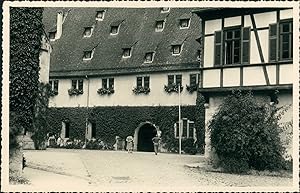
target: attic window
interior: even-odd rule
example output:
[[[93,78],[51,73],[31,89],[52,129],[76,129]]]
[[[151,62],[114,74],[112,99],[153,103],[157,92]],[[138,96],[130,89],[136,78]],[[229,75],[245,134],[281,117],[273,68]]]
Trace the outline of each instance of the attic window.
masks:
[[[56,32],[49,32],[49,39],[52,41],[56,40],[55,39]]]
[[[149,52],[145,54],[145,62],[147,63],[151,63],[153,61],[154,53],[155,52]]]
[[[189,28],[190,19],[180,19],[180,29],[184,29]]]
[[[84,30],[84,37],[91,37],[93,29],[93,27],[85,27]]]
[[[93,51],[84,51],[83,60],[91,60],[93,55]]]
[[[118,33],[119,29],[119,25],[117,26],[111,26],[110,34],[113,35],[119,34]]]
[[[158,32],[163,31],[164,25],[164,20],[159,20],[161,21],[156,21],[156,27],[155,31]]]
[[[161,10],[162,14],[163,13],[171,11],[170,10],[170,8],[168,7],[165,7],[161,8]]]
[[[127,58],[131,57],[131,48],[124,48],[123,51],[123,58]]]
[[[101,20],[100,21],[104,19],[104,17],[105,11],[103,10],[101,11],[97,11],[96,16],[96,20],[99,20],[97,21]]]
[[[201,58],[201,50],[197,50],[197,60],[199,60],[200,62]]]
[[[181,52],[181,45],[173,45],[172,48],[172,54],[175,55],[179,55]]]

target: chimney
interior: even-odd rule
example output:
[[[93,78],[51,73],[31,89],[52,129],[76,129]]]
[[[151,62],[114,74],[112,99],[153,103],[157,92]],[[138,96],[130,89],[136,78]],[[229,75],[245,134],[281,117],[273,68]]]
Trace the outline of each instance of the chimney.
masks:
[[[61,35],[62,35],[62,31],[63,17],[63,12],[61,11],[60,10],[57,14],[57,27],[56,38],[54,39],[60,39]]]

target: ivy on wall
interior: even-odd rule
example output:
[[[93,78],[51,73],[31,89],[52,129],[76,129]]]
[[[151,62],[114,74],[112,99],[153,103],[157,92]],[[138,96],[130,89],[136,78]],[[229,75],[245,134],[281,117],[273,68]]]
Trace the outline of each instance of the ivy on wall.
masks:
[[[205,99],[203,95],[199,92],[197,92],[196,106],[195,119],[195,123],[197,139],[197,143],[201,153],[204,153],[205,145],[205,106],[204,108],[205,103]]]
[[[60,136],[62,125],[62,121],[68,120],[70,123],[70,138],[74,138],[84,140],[85,135],[86,121],[87,115],[89,121],[96,124],[96,137],[112,145],[115,143],[115,136],[119,136],[125,138],[129,135],[134,135],[134,132],[140,123],[148,121],[158,126],[162,133],[162,142],[167,150],[173,152],[178,152],[178,139],[175,138],[174,133],[174,124],[178,119],[178,107],[174,106],[168,107],[164,106],[150,107],[122,107],[119,106],[115,107],[95,107],[87,109],[83,107],[65,108],[49,108],[49,117],[48,121],[52,131]],[[182,106],[182,117],[191,120],[197,120],[195,117],[195,106]],[[183,150],[190,151],[188,150],[194,147],[193,139],[183,140]]]
[[[10,94],[9,98],[10,112],[10,148],[16,147],[15,138],[24,128],[29,131],[33,129],[34,107],[38,91],[39,75],[39,57],[43,32],[42,16],[43,12],[42,8],[12,8],[10,10],[10,64],[9,75],[10,85],[9,90]]]

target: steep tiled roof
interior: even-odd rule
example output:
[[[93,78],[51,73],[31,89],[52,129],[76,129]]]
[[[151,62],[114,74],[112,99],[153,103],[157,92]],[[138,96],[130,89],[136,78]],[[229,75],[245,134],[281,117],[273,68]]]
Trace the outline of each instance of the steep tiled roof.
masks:
[[[66,16],[64,19],[62,37],[58,40],[51,42],[53,49],[51,56],[50,74],[56,76],[75,75],[78,70],[78,75],[99,73],[102,74],[107,70],[122,73],[127,68],[137,72],[146,71],[150,69],[161,69],[176,68],[183,69],[185,65],[189,69],[198,65],[197,56],[200,45],[196,40],[200,34],[200,21],[198,16],[192,13],[192,9],[184,8],[171,8],[170,12],[165,13],[161,13],[160,8],[85,8],[45,8],[44,15],[44,23],[46,32],[51,32],[56,25],[56,15],[58,11],[62,10]],[[179,43],[183,43],[182,51],[179,56],[172,56],[172,45]],[[189,29],[180,29],[179,24],[181,18],[191,18]],[[93,59],[87,61],[83,61],[83,51],[94,49]],[[155,52],[155,56],[152,63],[144,63],[145,52]],[[165,25],[162,32],[155,32],[156,21],[165,19]],[[94,26],[92,37],[83,37],[84,27],[89,27]],[[127,48],[132,46],[132,53],[130,58],[122,58],[123,48]],[[99,21],[95,20],[96,12],[100,10],[105,10],[104,21]],[[120,24],[118,35],[110,35],[110,31],[111,25]]]

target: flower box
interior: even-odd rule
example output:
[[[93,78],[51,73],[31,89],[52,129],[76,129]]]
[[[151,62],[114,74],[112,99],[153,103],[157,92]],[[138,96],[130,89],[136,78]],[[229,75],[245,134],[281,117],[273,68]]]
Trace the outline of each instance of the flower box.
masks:
[[[68,90],[68,93],[70,96],[83,94],[83,90],[81,90],[72,88]]]
[[[198,85],[197,84],[193,85],[190,85],[192,86],[186,85],[186,88],[189,93],[194,93],[192,92],[197,91]]]
[[[105,94],[109,95],[114,93],[114,88],[99,88],[97,91],[97,93],[101,95],[105,95]]]
[[[182,92],[183,88],[183,87],[181,84],[179,87],[177,84],[173,83],[174,84],[166,85],[164,87],[165,92],[170,93],[174,92],[178,93],[178,87],[180,88],[180,92]]]
[[[58,96],[58,91],[56,90],[50,90],[49,92],[49,96],[52,97],[56,96],[57,94]]]
[[[148,94],[150,92],[150,88],[147,88],[139,86],[140,87],[136,87],[132,90],[136,95],[138,94],[145,93],[143,94]]]

